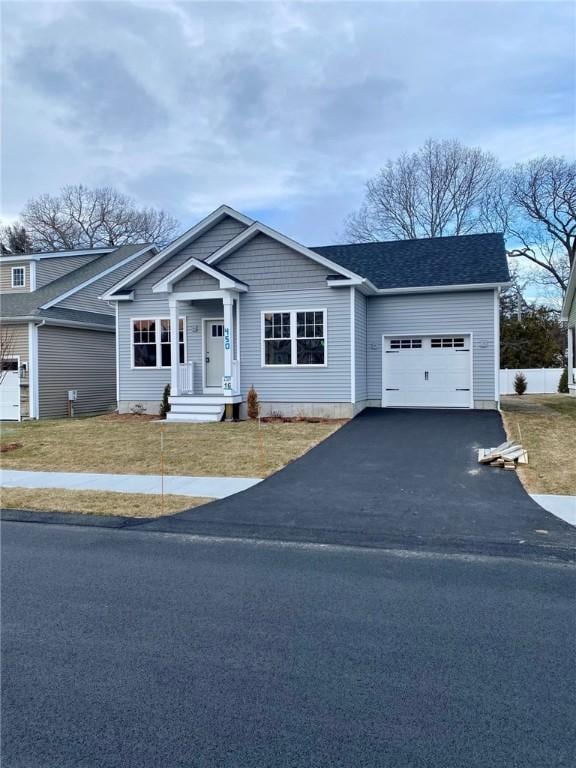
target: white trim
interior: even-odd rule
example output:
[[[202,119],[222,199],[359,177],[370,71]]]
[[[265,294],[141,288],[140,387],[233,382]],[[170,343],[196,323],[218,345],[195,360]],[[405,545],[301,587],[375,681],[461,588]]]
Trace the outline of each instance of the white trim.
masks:
[[[238,296],[235,300],[236,311],[235,315],[236,325],[235,332],[236,354],[235,360],[236,364],[237,380],[235,383],[237,392],[241,393],[241,372],[240,349],[240,340],[241,336],[240,331],[240,301]]]
[[[572,304],[576,295],[576,262],[572,267],[570,273],[562,306],[560,320],[566,322],[568,321]]]
[[[204,394],[216,394],[214,393],[222,394],[222,387],[208,387],[206,383],[206,324],[209,322],[214,322],[221,323],[224,328],[224,317],[201,317],[202,327],[202,390]],[[224,345],[224,338],[222,335],[222,345]]]
[[[115,306],[115,349],[116,371],[116,385],[117,407],[119,407],[120,399],[120,343],[119,314],[118,303]]]
[[[463,337],[468,336],[470,340],[469,351],[470,398],[468,408],[473,410],[474,406],[474,356],[473,331],[452,331],[427,330],[422,332],[414,331],[410,332],[400,331],[401,332],[387,331],[382,334],[381,351],[381,408],[391,407],[385,401],[385,340],[392,337],[431,337],[436,336],[457,337]],[[422,406],[431,408],[434,406]]]
[[[494,384],[495,400],[497,404],[497,408],[500,409],[500,316],[499,312],[500,308],[500,294],[499,289],[495,289],[494,292],[494,372]]]
[[[95,275],[42,305],[39,309],[48,309],[59,303],[79,291],[107,275],[124,266],[145,253],[150,250],[155,250],[155,246],[147,246]]]
[[[76,250],[53,252],[42,252],[30,254],[24,254],[8,256],[2,256],[0,262],[4,263],[22,261],[37,261],[52,258],[57,258],[75,256],[80,256],[94,254],[98,255],[115,251],[121,246],[91,249]]]
[[[231,289],[243,292],[248,291],[248,285],[231,277],[224,275],[216,269],[205,262],[192,257],[152,286],[152,292],[155,293],[172,291],[175,283],[182,279],[194,269],[198,269],[217,280],[221,289]]]
[[[226,216],[249,226],[253,223],[253,220],[226,205],[222,205],[163,249],[153,258],[134,272],[112,287],[102,298],[109,300],[116,300],[112,294],[147,274],[159,264],[179,249],[188,245],[207,231]]]
[[[511,283],[485,283],[471,284],[458,284],[438,286],[428,286],[386,289],[376,289],[377,295],[403,294],[410,293],[433,293],[456,292],[466,291],[493,290],[497,288],[506,287]]]
[[[17,266],[13,266],[11,269],[11,288],[18,288],[27,289],[26,281],[27,283],[27,273],[26,264],[22,264]],[[23,274],[23,280],[22,284],[15,285],[14,278],[15,272],[20,272],[20,270]]]
[[[171,365],[165,366],[161,365],[161,321],[171,320],[170,316],[160,315],[155,316],[145,315],[129,318],[130,360],[130,366],[131,370],[140,371],[146,371],[167,370],[171,369]],[[156,358],[157,362],[156,366],[136,366],[134,363],[134,342],[133,325],[134,321],[142,321],[144,320],[156,322],[155,328],[156,338],[155,342],[156,348]],[[178,319],[183,321],[184,351],[184,363],[188,359],[186,315],[180,315]],[[170,331],[172,339],[172,325],[170,322]]]
[[[196,301],[206,299],[222,299],[226,296],[231,294],[229,289],[221,289],[223,290],[188,292],[173,292],[168,298],[168,303],[176,301]],[[235,292],[234,297],[237,295]]]
[[[355,378],[356,374],[356,367],[355,354],[356,350],[355,327],[355,294],[356,290],[354,286],[350,286],[350,346],[351,368],[351,388],[350,395],[352,404],[356,403],[356,382]]]
[[[37,286],[37,268],[36,270],[37,262],[34,260],[29,262],[29,289],[31,292],[36,290]]]
[[[259,222],[256,222],[212,254],[204,262],[208,264],[214,264],[229,255],[258,234],[263,234],[308,258],[349,278],[353,279],[364,280],[361,276],[333,262],[286,236]]]
[[[276,308],[261,311],[261,331],[260,335],[261,347],[261,368],[272,369],[303,369],[307,368],[316,369],[326,368],[328,365],[328,312],[327,308],[299,308],[293,309],[282,309]],[[289,364],[265,364],[265,342],[266,340],[264,336],[265,326],[264,318],[266,314],[277,314],[290,313],[290,324],[291,360],[297,361],[297,330],[296,314],[303,312],[322,312],[323,316],[324,364],[298,364],[296,361]],[[270,341],[275,339],[267,339]]]
[[[38,328],[41,323],[30,322],[28,328],[28,365],[29,387],[29,418],[34,419],[39,419],[39,382],[38,359]]]

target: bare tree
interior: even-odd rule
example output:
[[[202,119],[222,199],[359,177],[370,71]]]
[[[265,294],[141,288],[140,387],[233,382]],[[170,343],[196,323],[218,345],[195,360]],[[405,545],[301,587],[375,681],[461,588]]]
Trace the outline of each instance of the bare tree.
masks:
[[[406,239],[464,234],[482,230],[485,220],[486,201],[500,172],[497,161],[492,155],[477,148],[469,148],[454,140],[438,141],[429,139],[419,150],[411,154],[404,154],[394,161],[389,161],[374,178],[367,182],[365,200],[359,211],[351,215],[346,222],[346,235],[351,242],[375,241],[392,238]]]
[[[162,246],[173,238],[178,228],[178,222],[164,211],[150,208],[137,208],[133,200],[122,193],[109,187],[91,189],[83,185],[65,186],[56,197],[46,194],[28,202],[21,216],[24,225],[34,245],[37,250],[51,250],[106,246],[117,246],[137,242],[154,242]]]
[[[0,328],[0,385],[3,382],[9,370],[12,370],[10,364],[15,360],[15,338],[13,333],[8,327],[4,326]]]
[[[33,244],[24,227],[17,224],[0,227],[0,254],[5,255],[22,254],[32,252],[34,248]]]
[[[566,289],[570,269],[576,258],[576,162],[570,162],[564,158],[543,156],[525,164],[517,165],[507,176],[506,190],[507,202],[500,209],[500,218],[505,212],[504,228],[512,246],[508,253],[511,258],[523,257],[538,267],[539,282],[544,285],[559,288],[563,294]]]

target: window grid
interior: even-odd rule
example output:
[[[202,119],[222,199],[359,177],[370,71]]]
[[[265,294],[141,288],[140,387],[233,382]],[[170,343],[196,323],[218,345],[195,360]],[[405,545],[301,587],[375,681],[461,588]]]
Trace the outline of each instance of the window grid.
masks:
[[[11,272],[12,278],[12,287],[25,287],[25,267],[23,266],[21,267],[13,267]]]
[[[399,349],[422,349],[422,339],[392,339],[390,342],[390,348],[394,350]]]
[[[171,364],[171,343],[170,320],[166,318],[158,319],[137,319],[132,321],[133,367],[142,368],[169,368]],[[184,318],[179,318],[179,362],[184,363],[186,358],[185,341],[185,323]]]
[[[325,332],[325,310],[294,310],[287,312],[267,312],[263,313],[262,365],[271,367],[280,366],[299,367],[316,366],[321,367],[326,365]]]
[[[435,349],[442,348],[464,348],[464,337],[439,337],[437,338],[431,338],[431,347]]]

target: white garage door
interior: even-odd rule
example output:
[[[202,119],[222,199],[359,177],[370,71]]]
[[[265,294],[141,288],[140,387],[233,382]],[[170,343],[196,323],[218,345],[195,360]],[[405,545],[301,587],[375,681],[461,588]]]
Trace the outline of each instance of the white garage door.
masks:
[[[383,337],[383,405],[395,407],[471,407],[471,364],[470,337],[466,335],[454,336],[414,336],[408,337]]]
[[[2,380],[0,384],[0,420],[20,420],[20,379],[18,371],[9,370],[4,372]]]

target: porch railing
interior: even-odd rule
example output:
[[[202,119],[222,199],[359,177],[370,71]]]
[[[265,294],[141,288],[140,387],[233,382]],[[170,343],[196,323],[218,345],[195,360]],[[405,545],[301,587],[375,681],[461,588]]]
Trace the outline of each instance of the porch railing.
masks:
[[[194,362],[188,362],[183,364],[179,364],[178,373],[178,388],[179,394],[192,394],[194,391]]]

